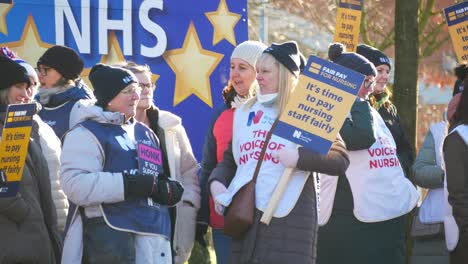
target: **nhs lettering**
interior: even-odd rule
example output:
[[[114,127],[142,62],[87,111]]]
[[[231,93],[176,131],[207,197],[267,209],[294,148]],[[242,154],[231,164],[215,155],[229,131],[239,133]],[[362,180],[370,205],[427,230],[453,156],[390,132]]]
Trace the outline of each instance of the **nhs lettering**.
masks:
[[[108,31],[113,30],[121,31],[123,35],[123,54],[129,56],[133,56],[133,41],[140,41],[140,38],[134,38],[133,29],[133,24],[137,20],[133,17],[132,13],[138,13],[138,21],[140,26],[146,31],[151,34],[150,38],[154,39],[151,47],[140,43],[139,50],[141,55],[152,58],[161,56],[167,48],[167,37],[163,28],[153,21],[151,19],[149,15],[151,9],[157,9],[163,11],[163,0],[143,0],[136,12],[133,12],[132,0],[122,0],[122,5],[121,9],[115,9],[121,11],[121,19],[108,19],[111,9],[107,8],[109,0],[99,0],[97,8],[97,30],[98,36],[99,54],[108,54]],[[91,0],[81,0],[80,17],[81,22],[78,26],[77,18],[72,11],[78,12],[77,7],[72,8],[67,0],[55,0],[55,22],[56,44],[65,45],[65,21],[69,25],[72,36],[80,53],[91,54]],[[95,20],[92,24],[96,24]]]
[[[152,80],[156,87],[153,100],[160,109],[170,111],[181,117],[196,157],[201,160],[206,128],[210,121],[213,111],[223,104],[222,91],[229,78],[230,57],[234,47],[248,39],[247,0],[207,0],[203,1],[183,0],[26,0],[0,1],[0,29],[0,45],[8,47],[16,52],[31,65],[36,65],[38,58],[49,48],[55,44],[65,45],[79,52],[86,65],[80,77],[89,84],[88,77],[91,67],[97,63],[113,64],[125,60],[130,60],[140,64],[147,64],[153,73]]]

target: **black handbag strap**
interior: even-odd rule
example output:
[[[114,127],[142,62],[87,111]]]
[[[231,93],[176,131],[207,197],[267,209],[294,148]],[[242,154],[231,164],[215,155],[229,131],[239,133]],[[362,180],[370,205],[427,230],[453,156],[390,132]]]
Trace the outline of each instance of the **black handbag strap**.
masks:
[[[280,119],[276,119],[272,125],[272,126],[269,131],[264,142],[264,144],[261,151],[252,179],[253,183],[256,183],[256,180],[262,163],[264,159],[265,154],[267,147],[268,144],[274,130],[279,120]]]

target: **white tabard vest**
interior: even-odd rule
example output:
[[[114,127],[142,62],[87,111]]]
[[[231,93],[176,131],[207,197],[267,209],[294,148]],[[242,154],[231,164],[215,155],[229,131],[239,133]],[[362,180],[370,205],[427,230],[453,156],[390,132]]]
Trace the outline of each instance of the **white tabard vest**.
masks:
[[[429,224],[438,223],[442,223],[444,218],[445,203],[447,203],[447,200],[444,194],[444,187],[429,190],[427,195],[422,204],[419,211],[419,219],[422,223]],[[443,158],[443,150],[442,148],[445,137],[447,134],[447,122],[442,121],[431,125],[430,130],[434,140],[434,145],[436,164],[441,167],[444,172],[445,170],[445,166]]]
[[[446,202],[444,218],[444,225],[446,241],[446,246],[449,251],[453,251],[456,247],[458,243],[459,237],[459,229],[454,219],[453,214],[452,208],[448,202],[447,176],[444,180],[444,191]],[[468,146],[468,125],[459,125],[448,134],[457,132]]]
[[[353,211],[356,218],[363,222],[379,222],[389,220],[405,214],[412,210],[416,205],[419,198],[417,190],[405,176],[398,159],[396,152],[396,145],[391,133],[388,129],[377,111],[371,108],[374,121],[374,125],[376,142],[368,149],[355,151],[349,151],[350,163],[346,173],[353,195],[354,209]],[[322,193],[325,191],[321,188]]]
[[[237,165],[236,174],[228,188],[227,192],[214,197],[216,201],[225,206],[229,206],[233,197],[239,189],[251,180],[266,136],[277,116],[278,115],[276,109],[262,106],[258,101],[250,108],[244,105],[236,109],[234,116],[232,147],[233,156]],[[256,185],[256,208],[262,211],[265,210],[271,198],[273,192],[282,175],[285,168],[278,160],[271,158],[272,151],[282,148],[297,148],[296,144],[277,136],[273,135],[271,138],[265,153],[265,157],[258,175]],[[280,201],[278,206],[273,215],[278,218],[287,216],[294,207],[302,191],[310,172],[298,170],[294,170],[293,174],[284,194]]]

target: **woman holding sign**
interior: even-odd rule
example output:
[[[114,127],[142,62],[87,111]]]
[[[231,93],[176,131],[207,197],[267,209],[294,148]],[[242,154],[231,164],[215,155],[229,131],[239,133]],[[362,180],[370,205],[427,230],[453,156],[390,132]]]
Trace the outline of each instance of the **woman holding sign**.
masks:
[[[0,204],[0,259],[0,263],[60,263],[60,258],[62,245],[60,236],[57,226],[57,218],[51,194],[51,186],[46,162],[39,145],[40,136],[37,130],[37,124],[33,123],[31,134],[19,189],[16,195],[12,197],[0,197]],[[0,134],[4,130],[7,106],[11,104],[21,104],[26,102],[31,91],[31,83],[26,71],[23,67],[6,57],[0,55],[0,70],[2,74],[0,81]],[[1,176],[5,176],[9,172],[3,171]],[[4,185],[0,183],[0,191]],[[0,169],[4,165],[0,162]]]
[[[313,170],[334,175],[343,175],[348,165],[348,160],[344,144],[340,138],[336,140],[327,155],[322,155],[301,147],[287,140],[274,135],[268,140],[267,135],[284,108],[289,97],[297,83],[300,72],[304,65],[304,60],[295,41],[280,44],[273,44],[263,52],[256,65],[257,77],[259,88],[258,94],[234,111],[233,135],[232,141],[225,152],[222,160],[213,171],[209,180],[209,186],[215,202],[215,207],[221,214],[224,207],[228,207],[239,190],[251,180],[259,160],[263,162],[258,172],[255,188],[256,194],[253,225],[242,235],[232,240],[231,248],[230,263],[301,263],[316,264],[317,214],[316,192],[313,177],[308,176]],[[260,219],[286,167],[294,168],[289,184],[269,225],[260,223]]]
[[[320,228],[318,247],[318,262],[330,264],[349,263],[372,264],[376,263],[393,264],[405,264],[405,215],[415,207],[418,199],[417,191],[410,181],[406,178],[397,156],[395,141],[378,112],[371,107],[366,100],[373,91],[377,72],[373,64],[363,56],[352,52],[346,52],[342,44],[337,43],[329,46],[329,57],[331,61],[356,71],[366,76],[365,80],[360,88],[357,99],[353,106],[340,131],[349,151],[350,164],[345,177],[339,177],[334,187],[329,189],[321,188],[321,211],[330,213],[321,216],[324,226]],[[322,184],[328,179],[326,177],[320,180]]]
[[[92,101],[79,101],[77,107],[81,110],[71,115],[70,121],[74,128],[66,134],[63,146],[61,172],[61,181],[64,190],[71,202],[62,263],[172,263],[170,242],[171,236],[171,226],[168,207],[176,205],[182,197],[183,189],[180,183],[169,178],[163,168],[160,141],[148,127],[134,120],[140,91],[137,79],[134,74],[127,70],[98,64],[91,69],[89,76],[97,101],[95,106]]]

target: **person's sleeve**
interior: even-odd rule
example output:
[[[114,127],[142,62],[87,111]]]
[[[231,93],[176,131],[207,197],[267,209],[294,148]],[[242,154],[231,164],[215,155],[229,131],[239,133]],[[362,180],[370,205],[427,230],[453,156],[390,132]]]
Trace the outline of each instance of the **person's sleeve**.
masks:
[[[237,165],[235,162],[232,150],[232,139],[228,145],[224,153],[223,154],[223,158],[221,162],[217,164],[217,165],[210,175],[208,182],[208,186],[210,186],[211,182],[216,180],[220,182],[227,187],[228,187],[235,175],[237,169]],[[210,191],[210,188],[207,189]]]
[[[177,131],[177,136],[179,144],[181,151],[181,164],[180,162],[181,181],[184,187],[184,193],[181,201],[191,203],[196,209],[200,209],[200,188],[198,179],[197,174],[198,169],[198,165],[193,153],[192,148],[185,130],[181,125]]]
[[[78,205],[83,206],[97,205],[101,203],[114,203],[124,201],[124,186],[122,172],[102,172],[105,159],[105,155],[97,140],[93,134],[83,127],[78,126],[66,135],[63,145],[61,157],[61,166],[60,181],[63,189],[69,200]]]
[[[415,184],[421,187],[426,188],[432,189],[436,188],[443,187],[444,173],[441,167],[437,164],[436,160],[435,145],[434,139],[431,132],[429,131],[426,136],[412,167],[412,171]]]
[[[460,136],[455,132],[447,136],[444,145],[444,156],[446,167],[447,186],[449,195],[448,194],[448,199],[453,209],[453,215],[460,230],[460,233],[464,234],[468,234],[468,164],[467,160],[468,154],[468,147]]]
[[[340,133],[345,143],[348,150],[358,150],[367,149],[374,144],[376,140],[374,130],[373,123],[373,119],[371,111],[371,107],[367,101],[356,101],[351,108],[350,115],[346,118],[342,127]]]
[[[206,132],[205,139],[203,147],[203,156],[201,164],[200,177],[201,201],[201,205],[197,217],[198,222],[204,224],[208,224],[209,220],[209,209],[208,180],[212,171],[216,167],[217,161],[216,151],[217,147],[216,140],[214,136],[213,131],[214,124],[219,116],[219,113],[215,112],[209,124],[208,128]]]
[[[346,170],[349,165],[349,159],[344,142],[338,134],[329,151],[327,155],[323,155],[316,152],[303,147],[299,147],[299,159],[297,164],[297,168],[306,171],[313,171],[330,175],[345,175]]]

